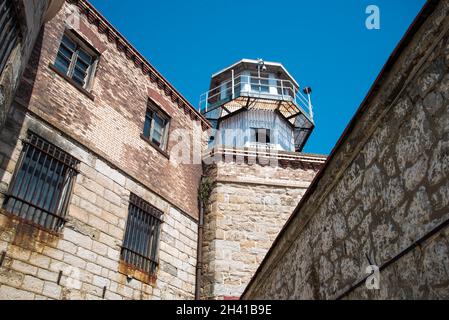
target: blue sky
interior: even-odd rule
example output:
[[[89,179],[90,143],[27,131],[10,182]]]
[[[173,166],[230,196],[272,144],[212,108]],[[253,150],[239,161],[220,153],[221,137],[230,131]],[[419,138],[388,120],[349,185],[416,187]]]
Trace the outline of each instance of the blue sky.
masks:
[[[316,128],[306,147],[305,152],[329,154],[367,93],[388,58],[425,2],[425,0],[343,0],[339,1],[279,0],[169,0],[165,1],[145,0],[91,0],[91,2],[194,106],[198,107],[199,95],[208,90],[210,75],[243,58],[281,62],[296,79],[302,87],[311,86],[314,90],[312,98],[314,106]],[[368,5],[377,5],[380,10],[381,30],[368,30],[365,26],[365,21],[368,16],[365,12]]]

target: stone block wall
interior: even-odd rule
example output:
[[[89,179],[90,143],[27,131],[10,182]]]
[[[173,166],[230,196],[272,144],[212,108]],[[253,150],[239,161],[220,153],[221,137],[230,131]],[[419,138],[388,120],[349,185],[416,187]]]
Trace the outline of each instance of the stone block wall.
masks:
[[[246,299],[449,299],[449,289],[449,154],[449,1],[430,1],[387,65],[373,90],[364,102],[319,178],[308,193],[275,243],[244,294]],[[369,290],[365,285],[366,269],[370,264],[380,267],[380,290]]]
[[[194,299],[194,294],[197,240],[197,221],[176,207],[145,187],[141,183],[117,168],[109,162],[41,120],[30,114],[24,109],[18,106],[15,112],[8,120],[0,138],[0,202],[3,203],[4,195],[8,188],[22,148],[21,139],[25,139],[27,130],[31,130],[80,160],[79,173],[76,179],[68,211],[67,222],[61,232],[56,234],[28,224],[2,209],[0,213],[0,255],[5,252],[5,258],[0,268],[0,299],[109,299],[113,300],[130,299]],[[149,281],[143,275],[128,269],[120,260],[120,251],[123,240],[128,213],[129,197],[131,192],[141,197],[163,212],[162,232],[159,245],[159,257],[160,261],[155,282]]]
[[[263,166],[257,163],[252,164],[221,161],[207,167],[206,173],[214,183],[210,199],[205,211],[205,226],[203,247],[205,267],[203,281],[203,298],[210,299],[234,299],[240,296],[274,240],[315,176],[322,164],[308,165],[296,167],[288,166]],[[324,156],[319,159],[324,163]]]

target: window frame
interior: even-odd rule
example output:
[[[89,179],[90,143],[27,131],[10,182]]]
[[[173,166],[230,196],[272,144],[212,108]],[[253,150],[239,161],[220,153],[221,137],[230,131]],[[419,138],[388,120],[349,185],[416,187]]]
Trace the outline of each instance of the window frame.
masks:
[[[120,261],[131,267],[151,276],[156,276],[159,264],[160,241],[162,233],[163,217],[164,213],[160,210],[135,194],[131,192],[129,200],[128,213],[120,254]],[[136,219],[137,215],[140,219]],[[130,241],[135,243],[129,243]]]
[[[271,145],[272,143],[272,134],[271,129],[261,128],[251,127],[250,130],[251,130],[250,135],[250,143],[257,144]],[[259,141],[260,133],[261,130],[265,131],[265,137],[269,137],[269,141],[267,141],[263,142]],[[252,140],[254,140],[253,138],[255,137],[255,141]]]
[[[5,211],[18,218],[28,223],[51,232],[60,232],[64,226],[66,222],[76,177],[79,173],[78,167],[81,162],[67,152],[32,131],[28,131],[26,138],[22,140],[23,147],[7,192],[2,207]],[[51,189],[51,195],[50,202],[48,204],[47,196]],[[20,204],[20,210],[16,211],[16,204]],[[49,227],[46,225],[50,216],[51,218]],[[56,177],[56,182],[53,188],[53,181]],[[56,173],[60,165],[60,173]],[[23,211],[25,205],[29,208]],[[45,217],[44,223],[41,223],[43,217]],[[37,160],[33,159],[37,155]],[[11,200],[14,204],[9,204]],[[43,163],[40,162],[43,157]],[[31,182],[35,179],[34,183]],[[25,190],[23,189],[26,184]]]
[[[83,90],[89,91],[93,86],[93,81],[98,65],[100,57],[100,53],[91,45],[84,39],[72,29],[67,29],[69,30],[65,30],[60,40],[58,49],[54,60],[53,67],[56,71],[62,75],[74,85],[79,88]],[[64,39],[65,37],[69,39],[75,46],[72,56],[68,67],[66,73],[57,66],[58,56],[61,54],[64,58],[68,60],[69,58],[63,55],[61,52],[61,48],[64,44]],[[91,57],[92,61],[87,70],[86,71],[86,76],[84,80],[84,85],[81,85],[78,81],[73,78],[77,65],[79,59],[86,64],[86,63],[80,56],[80,51],[82,51]],[[71,50],[70,48],[67,49]]]
[[[261,94],[270,94],[270,78],[268,73],[265,78],[263,73],[259,77],[258,73],[252,72],[250,74],[250,82],[251,92]],[[254,89],[257,88],[257,90]]]
[[[168,158],[168,147],[171,118],[163,109],[152,100],[148,98],[147,107],[145,113],[144,123],[143,128],[142,134],[142,138],[149,142],[152,146],[162,153]],[[161,142],[154,141],[155,121],[155,115],[164,121],[163,132],[161,135]],[[149,125],[149,131],[148,136],[146,135],[147,123],[147,119],[151,119],[151,123]],[[150,111],[153,115],[150,117],[149,115]]]

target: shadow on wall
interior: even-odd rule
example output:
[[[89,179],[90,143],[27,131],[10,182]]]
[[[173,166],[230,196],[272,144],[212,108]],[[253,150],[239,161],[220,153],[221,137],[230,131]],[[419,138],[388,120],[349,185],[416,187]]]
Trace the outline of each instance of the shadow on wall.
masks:
[[[20,154],[17,149],[22,150],[22,145],[20,138],[31,97],[37,73],[37,66],[41,58],[42,42],[44,33],[42,28],[36,41],[36,43],[19,85],[14,101],[8,113],[5,124],[0,130],[0,213],[12,217],[5,225],[0,223],[0,235],[7,232],[15,237],[9,242],[19,246],[29,247],[32,243],[30,236],[34,237],[38,234],[45,234],[46,238],[50,237],[53,238],[51,234],[41,232],[28,224],[21,223],[21,221],[4,210],[5,206],[6,198],[13,175],[16,169],[16,164],[19,158]],[[45,239],[47,243],[51,239]]]

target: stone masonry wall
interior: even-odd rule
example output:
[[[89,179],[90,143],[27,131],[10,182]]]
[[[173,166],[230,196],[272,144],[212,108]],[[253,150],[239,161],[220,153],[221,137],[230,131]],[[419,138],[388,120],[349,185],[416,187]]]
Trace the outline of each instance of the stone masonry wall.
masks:
[[[449,1],[444,0],[432,11],[437,1],[430,2],[424,17],[431,14],[414,34],[407,37],[407,45],[382,77],[375,91],[357,115],[349,131],[310,193],[275,244],[243,296],[248,299],[449,299],[449,231],[447,227],[449,214]],[[381,267],[380,290],[367,290],[364,282],[366,267],[371,264]]]
[[[104,299],[194,299],[197,238],[197,222],[122,171],[115,169],[104,159],[37,118],[18,106],[15,112],[8,120],[0,138],[0,202],[3,203],[5,193],[8,189],[22,146],[21,139],[25,138],[27,130],[31,130],[80,160],[80,172],[77,177],[68,211],[68,221],[60,234],[51,234],[35,226],[31,226],[0,209],[0,256],[4,251],[7,255],[0,268],[0,299],[102,299],[104,290]],[[159,249],[160,263],[155,284],[148,281],[139,274],[127,269],[120,261],[120,246],[122,245],[127,218],[130,192],[134,193],[164,212]],[[58,285],[59,272],[63,274]],[[133,279],[127,278],[129,274],[133,275]]]
[[[208,166],[206,173],[215,182],[205,215],[205,226],[203,247],[205,267],[203,281],[203,298],[210,299],[221,299],[238,298],[241,294],[264,257],[280,230],[303,195],[319,169],[319,165],[299,168],[262,166],[258,164],[237,164],[233,162],[218,162],[217,164]]]

